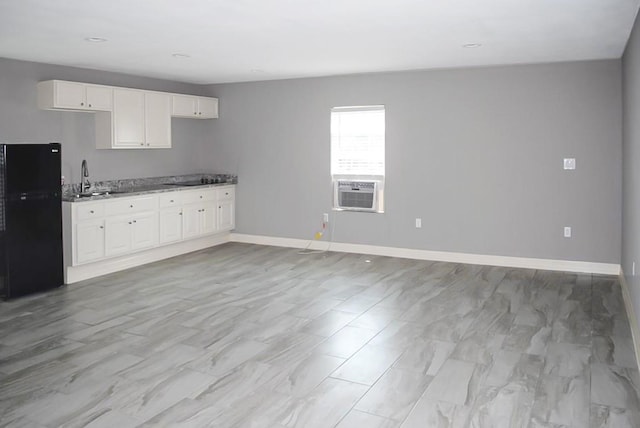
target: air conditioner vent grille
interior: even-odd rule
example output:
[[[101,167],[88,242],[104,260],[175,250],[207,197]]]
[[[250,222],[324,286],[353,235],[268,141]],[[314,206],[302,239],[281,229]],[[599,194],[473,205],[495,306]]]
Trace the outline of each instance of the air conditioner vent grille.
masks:
[[[368,211],[373,212],[377,211],[378,193],[379,181],[344,181],[340,180],[334,182],[334,206],[338,209],[347,210]]]
[[[340,192],[340,206],[345,207],[367,208],[370,209],[373,207],[374,197],[374,193],[362,193],[354,191],[348,192]]]

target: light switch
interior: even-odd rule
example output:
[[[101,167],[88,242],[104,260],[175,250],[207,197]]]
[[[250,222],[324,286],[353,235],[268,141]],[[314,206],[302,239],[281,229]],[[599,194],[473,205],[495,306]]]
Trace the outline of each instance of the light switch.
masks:
[[[574,158],[564,158],[564,170],[575,170],[576,168],[576,159]]]
[[[571,227],[567,226],[565,226],[564,229],[564,237],[566,238],[570,238],[572,235],[572,231]]]

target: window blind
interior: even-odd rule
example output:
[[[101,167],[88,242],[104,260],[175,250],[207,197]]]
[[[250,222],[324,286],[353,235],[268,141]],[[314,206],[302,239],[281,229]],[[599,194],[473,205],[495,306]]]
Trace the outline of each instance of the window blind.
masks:
[[[384,176],[385,170],[385,106],[363,106],[361,107],[336,107],[331,110],[331,175],[373,175]]]

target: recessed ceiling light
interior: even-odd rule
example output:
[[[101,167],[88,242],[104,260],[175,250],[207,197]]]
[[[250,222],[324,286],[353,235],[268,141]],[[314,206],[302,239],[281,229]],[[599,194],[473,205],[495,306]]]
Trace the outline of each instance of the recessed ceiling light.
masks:
[[[84,39],[85,41],[93,43],[99,43],[106,42],[107,40],[106,38],[96,37],[88,37]]]
[[[175,53],[171,55],[175,58],[190,58],[190,55],[181,53]]]
[[[470,48],[468,49],[474,48],[478,48],[482,46],[481,44],[477,43],[470,43],[462,45],[463,48]]]

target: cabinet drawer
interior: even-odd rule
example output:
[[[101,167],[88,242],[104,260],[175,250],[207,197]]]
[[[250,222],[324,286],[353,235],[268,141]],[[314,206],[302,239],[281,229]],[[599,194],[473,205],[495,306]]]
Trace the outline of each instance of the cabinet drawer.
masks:
[[[92,219],[102,217],[104,214],[104,205],[103,201],[98,203],[78,203],[76,207],[76,216],[78,221]]]
[[[168,193],[163,193],[159,195],[159,202],[160,208],[165,208],[169,207],[180,206],[183,202],[183,192],[172,192]]]
[[[131,198],[110,201],[105,204],[105,213],[107,216],[156,210],[158,207],[158,198],[154,194],[154,196]]]
[[[191,203],[195,203],[205,201],[211,201],[215,200],[216,196],[216,190],[207,188],[208,189],[188,191],[183,192],[183,203],[187,204]]]
[[[217,188],[217,200],[220,201],[229,200],[233,200],[235,197],[235,188],[231,186],[227,187]]]

